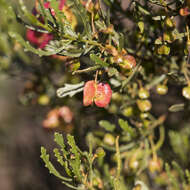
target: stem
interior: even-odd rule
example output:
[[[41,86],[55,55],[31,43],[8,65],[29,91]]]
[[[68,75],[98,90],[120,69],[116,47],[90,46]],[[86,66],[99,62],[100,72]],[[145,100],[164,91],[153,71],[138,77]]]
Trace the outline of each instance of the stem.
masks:
[[[78,188],[64,181],[61,182],[66,185],[66,186],[71,188],[72,189],[78,189]]]
[[[187,73],[187,66],[189,63],[190,57],[189,44],[188,47],[188,54],[187,61],[184,67],[183,72],[186,80],[188,84],[189,87],[190,85],[190,80]],[[190,42],[189,29],[188,25],[186,25],[187,35],[187,43]]]
[[[102,49],[104,49],[104,46],[101,44],[95,41],[91,40],[82,39],[78,38],[78,39],[73,37],[69,35],[63,35],[63,38],[65,38],[69,39],[73,41],[77,40],[78,42],[82,42],[88,44],[98,46]]]
[[[189,41],[190,40],[189,33],[189,29],[188,25],[186,25],[187,35],[187,40]]]
[[[130,143],[126,145],[121,146],[120,148],[120,152],[124,152],[134,147],[135,145],[135,143],[131,142],[133,143]],[[115,147],[111,147],[106,145],[107,144],[101,144],[101,146],[110,151],[115,152],[116,151]]]
[[[153,137],[151,134],[149,137],[149,141],[151,145],[152,152],[153,156],[153,160],[156,160],[157,158],[157,156],[155,146],[153,141]]]
[[[92,165],[95,158],[92,153],[93,149],[93,147],[92,142],[90,137],[89,142],[89,153],[87,158],[89,162],[89,179],[90,177],[89,181],[90,180],[89,184],[89,188],[92,190],[93,190],[93,174]]]
[[[118,181],[120,177],[121,167],[121,160],[119,146],[119,136],[117,136],[116,139],[116,150],[117,164],[117,179]]]
[[[94,71],[101,67],[102,66],[98,65],[97,66],[86,68],[88,69],[79,70],[75,71],[72,73],[73,75],[76,74],[86,73],[89,72]]]
[[[117,136],[116,139],[116,145],[115,149],[116,147],[116,152],[117,166],[117,171],[116,178],[114,180],[114,190],[120,190],[120,179],[121,165],[120,151],[119,148],[119,136]]]
[[[98,69],[96,72],[95,79],[95,83],[97,83],[98,75]]]
[[[43,0],[39,0],[38,2],[42,11],[43,16],[45,23],[45,25],[48,25],[48,20],[47,19],[46,12],[43,10],[45,9]]]
[[[165,136],[164,126],[162,126],[164,125],[160,126],[159,130],[160,136],[159,140],[155,146],[154,149],[155,147],[155,151],[156,151],[161,147],[164,142]]]

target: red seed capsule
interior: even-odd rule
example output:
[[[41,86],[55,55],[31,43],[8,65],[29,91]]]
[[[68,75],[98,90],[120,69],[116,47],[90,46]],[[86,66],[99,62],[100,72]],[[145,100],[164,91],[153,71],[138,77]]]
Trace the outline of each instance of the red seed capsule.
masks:
[[[95,96],[95,86],[96,84],[94,80],[93,80],[86,82],[84,87],[83,96],[83,104],[84,106],[88,106],[92,104],[93,102],[93,100]]]
[[[59,123],[58,110],[57,108],[54,109],[52,109],[48,114],[46,118],[43,122],[43,126],[44,128],[48,128],[52,129],[50,128],[55,128],[59,126],[60,122]]]
[[[112,93],[112,91],[109,84],[99,83],[97,86],[95,97],[94,101],[97,106],[100,107],[106,107],[109,103],[111,99]]]
[[[73,119],[73,113],[70,109],[70,108],[66,106],[61,106],[63,107],[59,108],[58,112],[59,116],[63,119],[65,123],[71,123]]]
[[[118,65],[121,65],[119,66],[125,69],[133,69],[136,65],[136,61],[134,57],[130,55],[126,55],[124,56],[123,57],[123,62],[122,62]]]
[[[179,12],[181,16],[188,16],[190,13],[190,11],[188,7],[183,7],[185,8],[181,8]]]
[[[109,85],[110,84],[102,83],[97,84],[94,80],[86,82],[86,83],[84,87],[83,96],[83,104],[84,106],[88,106],[92,104],[94,100],[96,106],[101,107],[106,107],[109,103],[111,99],[112,93],[112,91]]]

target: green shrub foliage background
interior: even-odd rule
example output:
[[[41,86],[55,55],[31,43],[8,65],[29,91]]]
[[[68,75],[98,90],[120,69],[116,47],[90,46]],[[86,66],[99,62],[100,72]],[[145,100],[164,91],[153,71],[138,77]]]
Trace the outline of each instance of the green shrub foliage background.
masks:
[[[37,5],[38,14],[34,15],[24,0],[8,2],[4,0],[0,0],[0,8],[4,15],[1,19],[0,28],[0,71],[11,75],[26,76],[26,83],[19,98],[20,102],[24,105],[42,105],[50,110],[63,106],[68,106],[74,114],[72,134],[66,134],[64,127],[56,126],[54,155],[58,162],[62,167],[62,171],[58,171],[52,163],[51,158],[44,147],[41,147],[41,157],[50,173],[56,177],[66,186],[70,189],[89,190],[101,189],[130,190],[166,189],[171,190],[190,190],[189,154],[190,146],[189,102],[190,96],[189,48],[190,44],[189,23],[190,6],[189,1],[177,0],[173,1],[157,0],[138,1],[100,0],[93,1],[67,0],[66,5],[75,17],[77,23],[76,27],[71,26],[74,21],[69,21],[65,13],[59,9],[59,2],[55,0],[43,1],[39,0]],[[100,108],[93,104],[88,107],[83,107],[83,92],[85,83],[92,80],[109,84],[112,90],[112,100],[106,107]],[[51,34],[53,37],[43,49],[37,48],[26,39],[26,30],[37,31],[44,34]],[[49,2],[51,8],[47,9],[42,3]],[[62,56],[62,60],[56,59],[54,55]],[[43,17],[43,21],[39,20],[39,16]],[[55,15],[51,14],[53,8]]]

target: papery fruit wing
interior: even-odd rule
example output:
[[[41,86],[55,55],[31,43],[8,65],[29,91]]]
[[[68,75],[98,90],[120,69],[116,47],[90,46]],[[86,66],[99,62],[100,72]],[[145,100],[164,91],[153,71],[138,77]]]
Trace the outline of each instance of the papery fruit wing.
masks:
[[[88,106],[92,104],[93,102],[93,100],[95,96],[95,86],[96,84],[94,80],[90,81],[89,81],[85,83],[83,94],[83,104],[84,106]]]
[[[109,84],[99,83],[97,86],[95,97],[94,101],[97,106],[100,107],[106,107],[109,103],[111,99],[112,93],[112,91]]]

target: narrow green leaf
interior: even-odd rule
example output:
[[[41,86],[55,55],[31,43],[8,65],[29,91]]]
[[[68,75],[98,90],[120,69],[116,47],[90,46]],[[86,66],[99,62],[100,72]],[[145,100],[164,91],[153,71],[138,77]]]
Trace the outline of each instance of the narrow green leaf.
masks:
[[[63,185],[64,184],[68,187],[72,189],[79,190],[83,190],[81,188],[77,187],[74,186],[66,182],[62,181]]]
[[[150,13],[148,9],[147,11],[147,7],[142,5],[139,3],[135,1],[134,3],[135,5],[142,14],[147,15],[151,15],[151,13]]]
[[[68,143],[70,146],[71,147],[70,150],[73,155],[73,157],[74,158],[70,159],[70,165],[72,168],[74,174],[75,174],[79,181],[81,181],[82,178],[80,170],[80,163],[81,165],[80,157],[80,153],[78,151],[79,148],[77,146],[75,142],[74,137],[68,134],[67,137]]]
[[[60,48],[61,50],[59,53],[58,51],[59,55],[60,55],[72,57],[80,57],[83,53],[85,50],[82,48],[77,47],[77,45],[70,44],[72,43],[72,40],[59,40],[61,41],[55,40],[53,40],[49,42],[50,43],[46,45],[45,50],[49,52],[57,52]]]
[[[100,9],[101,15],[102,15],[105,20],[107,16],[107,12],[108,6],[111,6],[111,3],[107,0],[98,0],[100,5]],[[105,5],[106,3],[106,7]]]
[[[71,22],[70,24],[68,20],[67,19],[67,18],[62,10],[59,9],[59,2],[57,1],[51,0],[51,7],[55,10],[57,22],[58,22],[58,26],[60,26],[61,35],[63,33],[70,36],[74,38],[77,38],[78,36],[74,30],[72,29]]]
[[[6,7],[5,12],[7,16],[8,17],[14,19],[16,19],[16,15],[12,7],[10,5],[9,7],[7,3]]]
[[[120,126],[124,132],[126,132],[130,134],[132,138],[133,137],[136,136],[135,131],[132,127],[129,126],[128,122],[123,120],[124,119],[119,119],[118,121]]]
[[[57,20],[56,21],[58,22],[58,26],[61,27],[59,29],[62,35],[64,28],[64,24],[63,19],[66,20],[65,18],[66,18],[64,14],[64,13],[61,12],[61,10],[59,10],[59,2],[54,0],[50,0],[50,5],[54,10],[55,11]]]
[[[64,50],[61,52],[59,53],[62,55],[68,56],[71,57],[79,57],[83,54],[84,50],[85,49],[79,49],[81,48],[77,49],[72,49]]]
[[[104,129],[108,131],[113,132],[115,128],[115,125],[110,123],[110,122],[105,120],[101,120],[99,123],[100,126],[104,128]]]
[[[23,15],[27,17],[26,18],[32,23],[30,24],[36,25],[45,29],[50,32],[53,30],[46,25],[39,21],[34,15],[29,12],[24,4],[23,0],[19,0],[19,4],[21,8]]]
[[[49,15],[46,13],[47,11],[44,6],[42,2],[43,1],[37,1],[39,2],[39,6],[38,9],[40,10],[40,14],[41,13],[46,25],[48,24],[48,19]],[[51,17],[51,19],[52,19],[52,18]]]
[[[187,158],[186,154],[187,156],[188,150],[188,143],[184,143],[187,141],[188,137],[186,134],[181,135],[181,134],[173,130],[171,130],[167,133],[169,134],[170,142],[170,143],[172,147],[174,152],[185,162],[186,162],[188,158]],[[182,147],[184,148],[181,148]]]
[[[54,55],[62,51],[64,47],[56,48],[58,49],[50,51],[46,51],[39,49],[37,49],[32,46],[31,46],[29,42],[24,40],[18,33],[14,32],[9,32],[10,37],[14,38],[17,41],[27,49],[27,50],[39,55],[40,56],[47,56]]]
[[[62,153],[63,151],[63,155],[66,159],[68,154],[68,153],[65,149],[64,139],[62,135],[63,134],[60,134],[56,132],[54,134],[54,140],[61,148]]]
[[[54,141],[59,145],[61,146],[59,147],[64,147],[65,149],[64,139],[62,135],[63,134],[60,134],[56,132],[55,131],[54,137]]]
[[[62,156],[57,148],[54,149],[54,154],[57,159],[57,160],[61,165],[62,166],[65,168],[66,173],[70,176],[72,176],[72,174],[68,166],[68,161],[64,161],[63,158],[63,156]]]
[[[77,93],[81,92],[82,91],[83,91],[84,82],[80,82],[82,83],[74,84],[65,84],[65,86],[61,88],[60,87],[57,91],[57,95],[60,99],[61,98],[68,96],[72,97],[73,96]]]
[[[66,172],[69,176],[72,176],[72,173],[69,167],[69,163],[68,165],[69,161],[65,161],[64,163],[64,167]]]
[[[79,0],[73,0],[74,7],[81,18],[82,21],[84,25],[84,31],[85,33],[88,37],[90,39],[92,38],[91,33],[92,35],[91,27],[89,22],[88,17],[86,10],[82,5]]]
[[[45,164],[45,165],[49,170],[50,174],[52,174],[57,177],[61,179],[61,180],[68,181],[72,181],[72,179],[64,177],[58,172],[50,161],[49,158],[49,154],[47,154],[46,149],[43,147],[41,147],[41,157]]]
[[[52,151],[54,151],[54,154],[57,159],[57,161],[62,165],[60,166],[64,166],[63,156],[62,156],[57,148],[56,148]]]
[[[173,161],[172,162],[173,167],[177,170],[175,171],[178,171],[179,176],[181,179],[181,181],[184,185],[185,183],[185,175],[182,169],[177,162]]]
[[[109,64],[105,62],[99,57],[94,54],[90,54],[90,59],[96,63],[96,64],[100,64],[101,66],[105,67],[109,66]]]
[[[187,179],[189,186],[190,184],[190,174],[189,170],[186,169],[185,172]]]
[[[84,49],[83,55],[85,55],[91,51],[95,46],[96,45],[91,45],[85,44]]]
[[[70,145],[71,149],[70,149],[73,154],[75,155],[75,159],[80,163],[80,155],[78,151],[78,148],[75,142],[74,137],[69,134],[67,136],[68,144]]]
[[[169,111],[174,112],[183,111],[185,106],[185,104],[183,103],[179,103],[181,104],[175,104],[169,107]]]
[[[179,185],[175,176],[171,173],[171,169],[168,163],[166,163],[165,166],[166,172],[172,185],[173,185],[175,189],[180,189]]]

